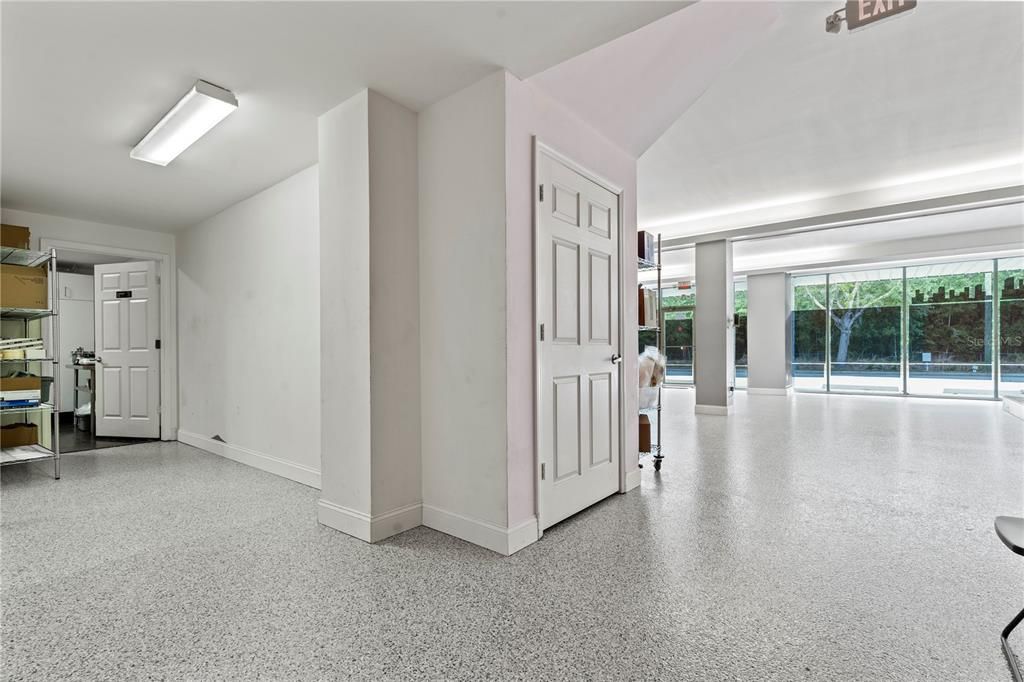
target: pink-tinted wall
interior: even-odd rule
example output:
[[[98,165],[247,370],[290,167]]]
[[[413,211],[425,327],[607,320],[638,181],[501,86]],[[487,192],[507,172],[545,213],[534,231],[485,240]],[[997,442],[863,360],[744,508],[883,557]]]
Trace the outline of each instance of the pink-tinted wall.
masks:
[[[623,318],[627,331],[633,328],[628,322],[637,318],[636,279],[636,159],[620,149],[575,115],[534,85],[506,73],[506,143],[507,351],[508,527],[514,527],[535,515],[534,397],[533,276],[533,136],[583,166],[623,189],[623,220],[620,227],[623,234]],[[626,421],[624,427],[626,449],[621,453],[628,471],[637,469],[637,392],[628,378],[637,376],[637,334],[626,333],[622,350]]]

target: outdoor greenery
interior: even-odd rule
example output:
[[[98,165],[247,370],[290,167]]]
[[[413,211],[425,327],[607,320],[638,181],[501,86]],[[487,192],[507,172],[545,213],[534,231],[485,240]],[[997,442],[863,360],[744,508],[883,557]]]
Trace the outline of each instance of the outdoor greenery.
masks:
[[[824,277],[815,277],[805,284],[799,277],[794,280],[794,323],[795,363],[819,363],[824,361],[826,313],[831,318],[832,330],[832,363],[863,362],[893,363],[900,360],[900,332],[903,292],[901,278],[861,281],[834,281],[830,283],[831,311],[826,312]],[[907,281],[909,362],[987,364],[992,362],[993,289],[991,272],[918,277],[909,268]],[[1002,359],[1006,364],[1022,362],[1024,327],[1024,270],[1000,271]]]
[[[825,276],[794,277],[793,317],[794,361],[803,371],[820,372],[826,357],[826,319],[832,325],[830,355],[834,371],[845,363],[851,372],[898,372],[904,292],[901,270],[895,269],[890,277],[856,281],[856,276],[834,276],[828,290],[831,301],[826,300]],[[992,364],[993,294],[992,272],[919,276],[914,268],[907,268],[908,356],[912,371],[926,362],[971,372]],[[1014,268],[1001,267],[999,274],[1001,350],[1002,377],[1009,381],[1024,381],[1024,268],[1018,259],[1003,261]],[[663,303],[665,314],[665,344],[670,366],[689,366],[692,362],[694,290],[664,290]],[[736,333],[736,366],[746,365],[747,343],[746,333],[747,291],[742,282],[735,289],[734,305],[737,318]],[[642,346],[656,343],[654,333],[645,333],[640,340]]]

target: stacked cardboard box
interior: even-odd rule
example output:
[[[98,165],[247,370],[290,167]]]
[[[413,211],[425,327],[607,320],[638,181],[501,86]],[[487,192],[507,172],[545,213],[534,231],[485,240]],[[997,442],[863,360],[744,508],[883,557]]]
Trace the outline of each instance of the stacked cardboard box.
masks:
[[[11,308],[47,309],[49,305],[48,292],[48,273],[46,265],[34,268],[4,264],[0,267],[0,306]]]
[[[0,224],[0,246],[24,249],[30,249],[30,230],[26,227],[4,224]]]
[[[12,376],[10,377],[0,377],[0,401],[23,401],[28,400],[39,401],[41,396],[41,378],[38,376]]]
[[[28,423],[13,423],[0,427],[0,447],[5,448],[10,448],[28,445],[34,445],[39,442],[37,425]]]
[[[32,268],[17,265],[4,264],[0,266],[0,306],[8,308],[47,309],[49,305],[48,288],[48,270],[46,265]],[[3,224],[0,228],[0,241],[3,247],[26,249],[30,246],[30,230],[25,227]]]

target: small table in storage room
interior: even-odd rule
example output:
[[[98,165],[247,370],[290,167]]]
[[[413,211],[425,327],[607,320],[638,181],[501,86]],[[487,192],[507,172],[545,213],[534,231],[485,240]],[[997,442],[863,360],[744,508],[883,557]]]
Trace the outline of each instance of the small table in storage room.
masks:
[[[80,404],[79,395],[83,393],[89,396],[90,414],[90,432],[94,437],[96,434],[96,410],[95,377],[96,364],[70,364],[65,366],[74,371],[74,377],[73,390],[74,394],[73,403],[74,407],[73,418],[73,426],[77,429],[77,423],[78,411]],[[88,374],[86,387],[80,384],[79,373],[83,371]]]

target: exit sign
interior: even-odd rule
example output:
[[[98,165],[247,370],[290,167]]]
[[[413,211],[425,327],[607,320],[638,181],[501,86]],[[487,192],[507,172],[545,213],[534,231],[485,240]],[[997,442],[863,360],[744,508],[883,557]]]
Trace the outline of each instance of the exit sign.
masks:
[[[848,29],[852,30],[863,27],[895,15],[914,9],[917,4],[917,0],[847,0],[845,17]]]

